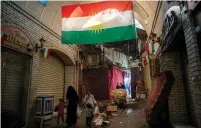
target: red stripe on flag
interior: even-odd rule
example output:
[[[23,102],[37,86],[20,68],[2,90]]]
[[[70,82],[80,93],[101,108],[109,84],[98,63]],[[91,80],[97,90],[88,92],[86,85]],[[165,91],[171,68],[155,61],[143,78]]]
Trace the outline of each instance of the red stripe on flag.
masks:
[[[102,2],[90,3],[86,4],[82,4],[70,5],[62,6],[61,8],[62,14],[62,18],[78,17],[82,17],[89,16],[93,14],[95,14],[99,12],[103,11],[107,9],[115,9],[119,11],[120,12],[131,10],[132,10],[132,1],[104,1]]]
[[[147,53],[149,53],[149,42],[147,41],[145,45],[145,50],[146,48]]]
[[[47,54],[47,58],[50,54],[50,49],[48,49]]]

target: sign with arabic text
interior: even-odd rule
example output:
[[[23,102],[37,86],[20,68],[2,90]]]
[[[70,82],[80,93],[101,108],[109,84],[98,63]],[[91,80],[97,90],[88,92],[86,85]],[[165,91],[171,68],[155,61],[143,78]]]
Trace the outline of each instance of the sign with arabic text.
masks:
[[[24,32],[18,28],[11,26],[2,26],[1,29],[1,33],[3,33],[3,35],[1,37],[1,45],[24,53],[30,53],[27,48],[27,47],[31,42],[29,38],[25,33],[26,32]]]

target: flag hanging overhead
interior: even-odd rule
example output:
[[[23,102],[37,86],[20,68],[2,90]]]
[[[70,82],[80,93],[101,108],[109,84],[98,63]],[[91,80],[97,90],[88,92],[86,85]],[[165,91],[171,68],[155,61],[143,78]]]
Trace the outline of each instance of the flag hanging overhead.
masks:
[[[155,52],[155,46],[153,40],[152,42],[148,42],[148,40],[145,45],[145,50],[150,54],[156,53]]]
[[[134,21],[133,5],[132,1],[104,1],[100,2],[83,4],[70,5],[62,6],[61,11],[62,9],[62,43],[65,44],[94,44],[114,42],[128,40],[136,39],[136,31]]]
[[[147,55],[143,57],[143,62],[146,66],[146,64],[151,64],[152,60],[150,56],[148,55]]]

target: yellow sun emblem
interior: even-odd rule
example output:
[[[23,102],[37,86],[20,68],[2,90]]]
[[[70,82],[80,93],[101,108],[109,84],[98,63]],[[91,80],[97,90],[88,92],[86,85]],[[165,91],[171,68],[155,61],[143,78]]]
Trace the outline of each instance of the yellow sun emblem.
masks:
[[[101,23],[99,20],[100,23],[96,25],[90,26],[89,28],[92,32],[97,33],[102,32],[104,27],[104,23]],[[91,14],[91,17],[95,16],[97,14]]]

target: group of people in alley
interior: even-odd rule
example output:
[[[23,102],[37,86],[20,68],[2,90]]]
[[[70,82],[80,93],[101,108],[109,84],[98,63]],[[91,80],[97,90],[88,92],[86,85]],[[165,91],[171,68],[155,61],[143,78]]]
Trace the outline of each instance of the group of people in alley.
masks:
[[[121,83],[119,83],[121,84],[117,83],[116,89],[126,89],[125,85]]]
[[[57,112],[58,113],[57,118],[57,125],[59,125],[60,119],[64,125],[65,124],[64,117],[65,112],[64,112],[66,105],[67,107],[66,124],[67,124],[66,128],[70,128],[76,126],[77,120],[78,119],[80,115],[79,112],[80,110],[79,105],[79,101],[80,101],[77,93],[73,87],[71,86],[69,86],[67,90],[66,96],[67,102],[66,104],[63,99],[59,99],[59,103],[58,104],[55,108],[55,112]],[[87,93],[84,98],[83,100],[84,106],[85,104],[86,120],[86,126],[87,128],[91,128],[92,126],[92,121],[94,116],[95,108],[97,105],[97,103],[93,95],[93,94],[90,93],[89,89],[87,89]],[[126,89],[126,87],[125,85],[121,83],[117,83],[116,89]]]
[[[69,86],[67,90],[66,98],[68,103],[67,104],[67,113],[66,124],[67,124],[66,128],[71,128],[75,126],[77,122],[78,116],[79,111],[78,113],[79,107],[79,99],[77,93],[73,87],[71,86]],[[94,109],[97,104],[97,103],[94,97],[90,92],[91,91],[87,90],[87,93],[84,98],[83,103],[85,104],[86,110],[86,126],[87,128],[91,128],[92,126],[92,121],[93,117]],[[59,104],[55,107],[55,111],[58,112],[57,118],[57,122],[58,126],[61,118],[63,125],[64,123],[64,110],[66,105],[65,104],[63,99],[59,99]]]

